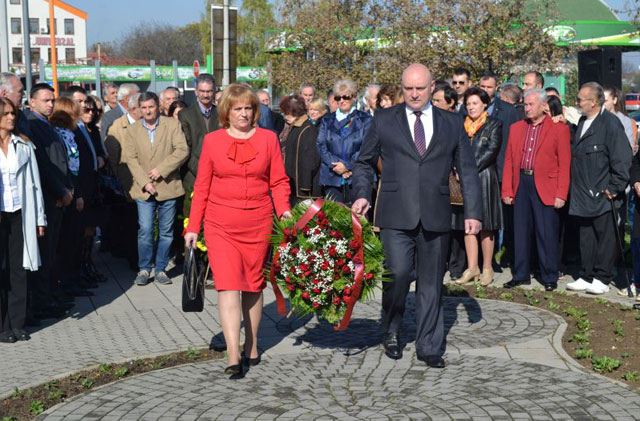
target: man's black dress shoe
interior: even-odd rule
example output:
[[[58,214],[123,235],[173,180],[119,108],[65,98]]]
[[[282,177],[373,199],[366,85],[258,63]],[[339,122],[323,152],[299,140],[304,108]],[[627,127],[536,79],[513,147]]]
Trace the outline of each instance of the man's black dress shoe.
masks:
[[[437,368],[444,368],[446,364],[443,358],[439,356],[435,355],[436,356],[426,356],[424,357],[418,356],[418,359],[426,363],[428,367]]]
[[[13,333],[14,332],[8,331],[9,332],[4,332],[0,333],[0,342],[3,343],[14,343],[18,340],[17,339]]]
[[[508,289],[524,285],[530,285],[532,281],[528,280],[518,280],[512,279],[512,280],[504,284],[503,287]]]
[[[557,289],[557,283],[548,283],[550,284],[545,284],[544,289],[545,287],[545,291],[549,291],[547,292],[553,291]]]
[[[94,295],[94,293],[90,291],[74,286],[66,288],[65,292],[72,296],[77,297],[95,296]]]
[[[14,335],[18,341],[27,341],[31,339],[30,335],[25,331],[22,329],[14,329],[13,332]]]
[[[400,341],[399,334],[392,332],[390,332],[385,334],[383,341],[383,346],[385,350],[385,353],[389,358],[397,360],[402,358],[402,349]]]

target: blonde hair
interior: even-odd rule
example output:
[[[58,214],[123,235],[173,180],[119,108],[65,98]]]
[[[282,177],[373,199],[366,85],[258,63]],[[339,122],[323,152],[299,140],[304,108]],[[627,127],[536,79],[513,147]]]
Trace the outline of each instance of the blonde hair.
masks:
[[[218,104],[218,113],[220,126],[223,128],[229,128],[229,114],[232,107],[239,102],[248,102],[251,106],[253,113],[252,126],[257,126],[260,116],[259,100],[251,88],[241,84],[230,84],[223,92]]]
[[[308,106],[309,110],[313,109],[314,110],[320,112],[322,112],[323,115],[326,114],[327,110],[325,103],[325,101],[321,98],[317,97],[313,99],[312,99]]]
[[[337,81],[334,85],[333,92],[336,96],[342,93],[347,93],[353,96],[357,96],[358,90],[357,84],[353,80],[344,78],[346,79],[341,79]]]

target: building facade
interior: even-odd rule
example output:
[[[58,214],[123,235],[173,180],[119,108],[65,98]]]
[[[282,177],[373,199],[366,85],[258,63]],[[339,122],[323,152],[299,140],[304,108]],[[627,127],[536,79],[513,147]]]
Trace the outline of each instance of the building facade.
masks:
[[[46,65],[51,63],[49,0],[0,0],[6,2],[7,20],[6,25],[8,37],[9,68],[19,74],[25,74],[25,59],[24,36],[27,29],[30,35],[32,71],[37,71],[39,61],[43,59]],[[86,25],[88,16],[86,12],[82,11],[59,0],[54,0],[54,16],[56,53],[58,64],[77,64],[86,61],[87,53],[87,35]],[[23,1],[28,1],[29,17],[29,28],[23,28]]]

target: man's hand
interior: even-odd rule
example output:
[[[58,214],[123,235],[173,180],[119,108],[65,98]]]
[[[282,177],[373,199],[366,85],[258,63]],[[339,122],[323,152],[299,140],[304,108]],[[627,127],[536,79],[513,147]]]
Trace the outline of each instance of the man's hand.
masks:
[[[153,183],[148,183],[144,186],[144,190],[150,194],[155,196],[156,194],[157,196],[157,191],[154,186]]]
[[[361,198],[355,201],[352,206],[352,211],[356,213],[358,215],[362,217],[364,217],[369,209],[370,205],[367,199]]]
[[[150,170],[148,174],[149,178],[153,181],[158,181],[161,177],[161,176],[159,172],[155,167],[154,169]]]
[[[352,176],[352,172],[350,171],[345,171],[342,175],[343,179],[347,179],[351,177]]]
[[[84,202],[83,198],[77,198],[76,201],[76,209],[78,212],[82,212],[84,208]]]
[[[346,173],[347,169],[345,165],[341,162],[332,162],[333,167],[332,170],[339,175],[342,175],[345,171]]]
[[[560,209],[565,206],[566,201],[562,199],[558,198],[555,198],[554,204],[554,208],[556,209]]]
[[[470,235],[476,235],[480,232],[482,225],[480,221],[479,220],[471,219],[465,219],[465,234]]]
[[[37,229],[37,236],[41,238],[42,237],[44,237],[45,233],[45,227],[43,226],[38,226]]]
[[[187,232],[184,237],[185,239],[185,247],[188,249],[192,247],[195,248],[196,246],[198,235],[197,233],[189,232]]]
[[[292,216],[291,212],[287,210],[283,212],[280,218],[280,220],[291,218]]]
[[[67,190],[67,193],[62,197],[61,202],[62,200],[62,205],[65,207],[70,205],[73,199],[73,195],[71,191]]]
[[[566,119],[563,114],[559,114],[559,115],[551,117],[552,121],[556,123],[560,122],[565,123],[566,123]]]
[[[610,200],[614,199],[617,195],[617,193],[612,193],[607,189],[605,189],[604,193],[605,193],[608,199]]]
[[[512,197],[507,197],[503,198],[503,203],[507,205],[513,205],[514,201],[514,198]]]
[[[636,182],[634,185],[634,189],[637,196],[638,195],[640,198],[640,182]]]

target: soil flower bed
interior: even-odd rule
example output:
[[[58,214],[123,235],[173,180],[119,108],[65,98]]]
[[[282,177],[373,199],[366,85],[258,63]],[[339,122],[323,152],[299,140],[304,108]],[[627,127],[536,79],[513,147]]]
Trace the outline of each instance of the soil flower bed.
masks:
[[[12,395],[0,402],[0,421],[22,421],[31,420],[46,410],[72,397],[86,392],[96,387],[138,374],[189,363],[223,358],[223,353],[206,349],[191,348],[187,351],[174,353],[152,358],[136,359],[121,364],[100,364],[97,368],[81,371],[67,377],[53,380],[41,385],[23,390],[15,388]]]
[[[563,347],[567,353],[586,368],[613,379],[623,382],[640,393],[640,310],[635,310],[630,306],[614,303],[602,298],[590,298],[568,293],[563,291],[546,292],[542,290],[517,288],[509,290],[495,287],[484,287],[474,284],[462,286],[445,284],[445,294],[451,296],[467,297],[508,301],[532,306],[550,311],[564,318],[568,326],[563,338]]]

